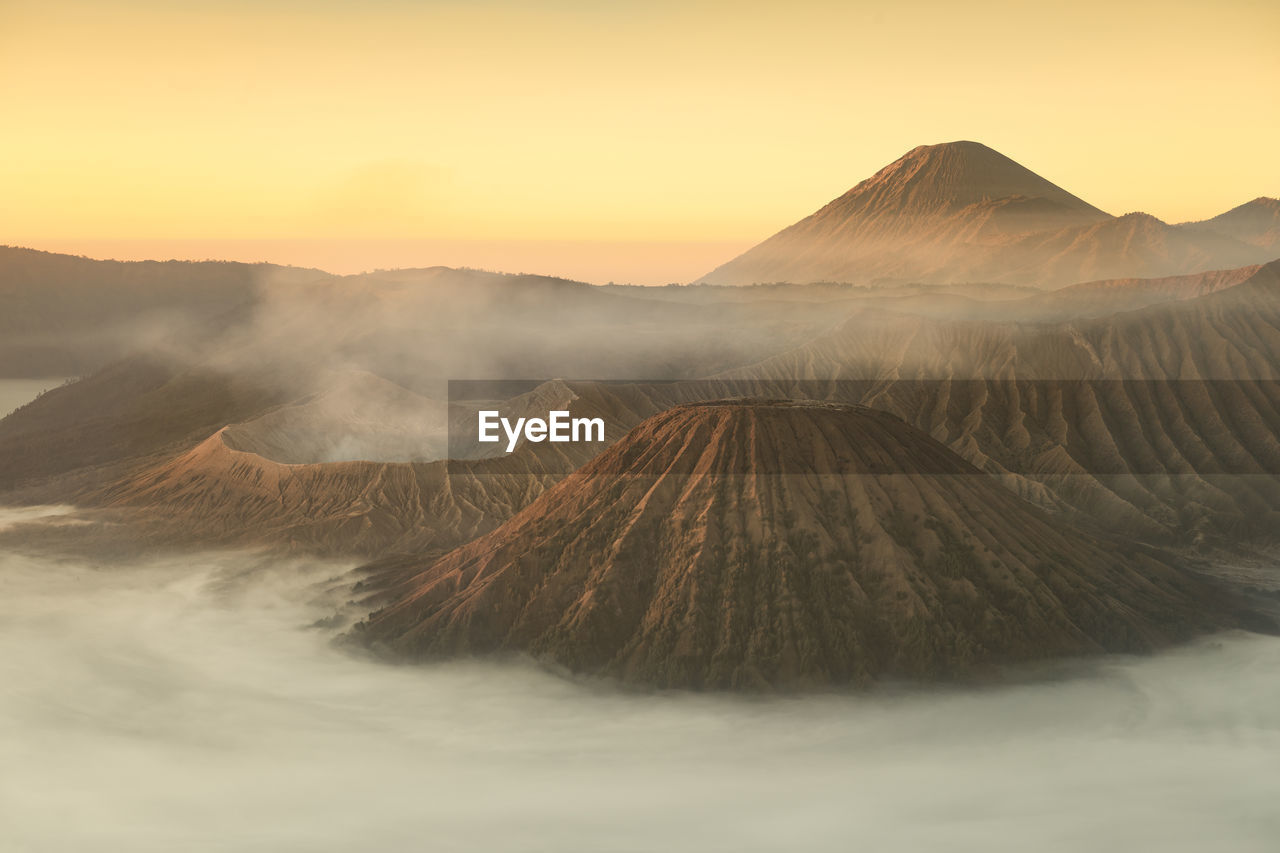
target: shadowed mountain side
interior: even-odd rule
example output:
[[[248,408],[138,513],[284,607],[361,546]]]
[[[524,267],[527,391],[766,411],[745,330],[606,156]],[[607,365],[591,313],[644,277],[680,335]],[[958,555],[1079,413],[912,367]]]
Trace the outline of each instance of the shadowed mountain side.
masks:
[[[225,328],[244,318],[258,297],[260,285],[267,280],[275,282],[310,281],[326,277],[324,272],[264,264],[224,262],[147,261],[133,262],[106,261],[4,246],[0,248],[0,376],[75,375],[89,373],[141,347],[181,333],[186,329]]]
[[[648,288],[612,285],[607,288],[642,298],[703,304],[744,303],[787,305],[800,301],[822,302],[833,313],[854,314],[874,310],[945,320],[1044,322],[1100,317],[1163,303],[1195,298],[1245,282],[1262,267],[1256,265],[1162,278],[1126,278],[1089,281],[1049,291],[1022,286],[995,284],[954,284],[942,285],[908,284],[869,286],[836,283],[725,285],[693,284]]]
[[[1280,261],[1260,267],[1242,283],[1203,296],[1104,317],[1063,323],[948,322],[881,311],[854,313],[840,329],[793,350],[720,375],[725,378],[785,380],[1000,378],[1056,380],[1109,379],[1280,379]]]
[[[925,282],[929,283],[996,282],[1045,288],[1104,278],[1168,276],[1273,261],[1272,251],[1215,231],[1173,227],[1145,214],[1111,217],[991,149],[971,141],[918,147],[812,215],[787,228],[700,279],[703,283],[741,285],[768,282]]]
[[[258,420],[223,428],[193,448],[170,459],[135,468],[105,486],[79,491],[74,498],[83,505],[125,513],[142,538],[159,543],[260,545],[321,553],[373,555],[406,550],[448,550],[494,528],[623,434],[620,424],[640,419],[630,407],[655,410],[666,401],[639,388],[616,395],[603,392],[594,383],[582,383],[583,398],[568,383],[549,381],[510,402],[510,412],[529,406],[545,415],[548,406],[564,407],[578,417],[606,418],[606,443],[521,443],[514,452],[487,459],[458,459],[423,462],[351,461],[293,464],[262,455],[272,449],[261,444]],[[300,450],[289,433],[276,437],[286,453]]]
[[[934,383],[890,382],[859,397],[863,401],[902,415],[989,473],[1001,475],[1001,481],[1014,492],[1045,507],[1078,512],[1098,524],[1128,536],[1189,545],[1213,541],[1273,538],[1280,522],[1280,389],[1276,382],[1010,382],[986,380]],[[843,393],[855,394],[855,387],[843,387]]]
[[[1144,213],[1134,213],[1054,233],[1030,234],[964,264],[955,264],[948,272],[957,277],[975,280],[1009,280],[1016,283],[1065,284],[1105,278],[1154,278],[1275,261],[1275,253],[1214,232],[1184,231]]]
[[[235,448],[226,440],[227,430],[221,430],[190,451],[81,498],[86,505],[134,512],[141,537],[157,542],[212,545],[263,545],[323,553],[372,555],[403,550],[446,550],[488,531],[518,511],[594,453],[579,446],[546,445],[493,460],[418,463],[353,461],[318,464],[284,464]]]
[[[231,375],[216,371],[186,371],[169,362],[146,357],[125,359],[73,384],[54,389],[0,421],[0,493],[24,486],[37,490],[36,500],[65,501],[84,490],[104,483],[146,460],[181,452],[227,424],[253,417],[283,402],[280,391],[261,375]]]
[[[797,350],[727,374],[729,378],[766,383],[761,392],[784,396],[816,396],[866,403],[895,412],[991,473],[1016,472],[1007,482],[1019,493],[1048,506],[1073,507],[1118,530],[1192,540],[1208,533],[1270,535],[1280,506],[1276,436],[1280,434],[1280,402],[1277,398],[1280,358],[1280,263],[1263,266],[1243,284],[1201,297],[1101,319],[1061,324],[938,323],[914,317],[853,318],[844,329]]]
[[[949,274],[963,279],[1005,281],[1053,286],[1100,279],[1132,277],[1154,278],[1244,266],[1274,260],[1275,253],[1214,232],[1180,229],[1145,213],[1132,213],[1094,224],[1025,236],[974,258],[968,263],[958,263],[947,270]]]
[[[1260,247],[1280,251],[1280,199],[1260,197],[1208,220],[1181,224],[1182,228],[1213,231]]]
[[[1009,305],[1013,319],[1045,321],[1103,317],[1107,315],[1144,308],[1153,305],[1196,298],[1244,283],[1261,270],[1260,264],[1188,275],[1157,278],[1127,278],[1090,281],[1034,295]]]
[[[433,562],[400,587],[398,600],[370,616],[351,638],[397,657],[419,660],[523,652],[573,671],[662,687],[757,689],[869,682],[884,677],[955,678],[994,666],[1065,655],[1151,650],[1213,628],[1241,625],[1242,618],[1211,585],[1166,563],[1158,554],[1088,537],[1025,504],[926,435],[885,413],[839,405],[734,401],[675,408],[651,418],[496,531]],[[799,455],[785,470],[814,469],[809,473],[776,473],[785,458]],[[733,474],[745,461],[754,473]]]

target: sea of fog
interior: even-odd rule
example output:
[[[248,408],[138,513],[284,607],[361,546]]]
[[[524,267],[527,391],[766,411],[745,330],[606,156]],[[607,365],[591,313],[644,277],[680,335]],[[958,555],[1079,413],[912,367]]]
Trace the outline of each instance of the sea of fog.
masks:
[[[876,695],[765,699],[680,694],[628,695],[513,665],[388,666],[333,648],[330,630],[311,626],[333,611],[343,565],[230,553],[194,553],[127,564],[9,552],[0,554],[0,827],[5,851],[699,851],[866,850],[1081,851],[1275,851],[1280,841],[1280,640],[1239,633],[1148,659],[1113,658],[1053,682],[983,689],[900,690]],[[76,522],[68,509],[0,510],[0,525]]]

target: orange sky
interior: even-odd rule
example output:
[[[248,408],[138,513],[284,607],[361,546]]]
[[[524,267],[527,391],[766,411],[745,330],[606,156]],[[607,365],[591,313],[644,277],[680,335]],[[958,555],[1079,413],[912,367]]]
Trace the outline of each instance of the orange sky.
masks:
[[[440,0],[160,2],[0,2],[0,74],[5,116],[0,162],[0,242],[119,257],[232,257],[315,265],[337,270],[449,263],[651,283],[689,279],[813,210],[915,145],[960,139],[981,140],[1109,212],[1144,210],[1171,221],[1206,217],[1260,195],[1279,195],[1280,3],[1260,2],[872,3],[523,2]]]

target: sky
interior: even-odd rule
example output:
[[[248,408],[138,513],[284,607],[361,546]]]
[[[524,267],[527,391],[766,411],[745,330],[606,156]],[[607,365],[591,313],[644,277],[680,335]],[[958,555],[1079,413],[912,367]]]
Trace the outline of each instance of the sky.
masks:
[[[1271,0],[1208,2],[774,2],[541,2],[406,0],[225,0],[218,2],[0,0],[0,85],[6,128],[0,136],[0,242],[102,257],[218,257],[291,263],[342,272],[439,263],[651,284],[690,280],[824,204],[916,145],[966,139],[981,141],[1110,213],[1143,210],[1172,222],[1210,217],[1260,195],[1280,196],[1280,97],[1280,5]]]

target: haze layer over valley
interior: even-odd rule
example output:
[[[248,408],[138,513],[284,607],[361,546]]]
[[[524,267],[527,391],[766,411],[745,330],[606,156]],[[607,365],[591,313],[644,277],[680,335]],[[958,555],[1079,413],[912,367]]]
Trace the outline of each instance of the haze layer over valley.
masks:
[[[1258,849],[1277,831],[1271,756],[1280,702],[1268,674],[1280,663],[1280,644],[1271,638],[1240,634],[1156,658],[1113,660],[1046,683],[978,691],[906,691],[890,695],[757,701],[693,694],[635,696],[566,681],[525,666],[467,663],[418,668],[378,666],[330,647],[327,630],[308,627],[340,605],[343,565],[222,551],[147,558],[123,564],[6,553],[0,559],[5,594],[0,597],[0,750],[6,757],[0,800],[7,842],[15,850],[72,851],[92,846],[157,852],[187,846],[240,851],[414,849],[423,843],[512,850],[729,849],[764,852],[801,840],[808,850],[845,850],[851,834],[882,849],[907,851],[940,844],[956,850],[1075,850],[1104,838],[1104,851],[1141,843],[1169,850]],[[984,826],[1009,826],[994,844]],[[503,802],[502,820],[493,819],[493,802]]]

